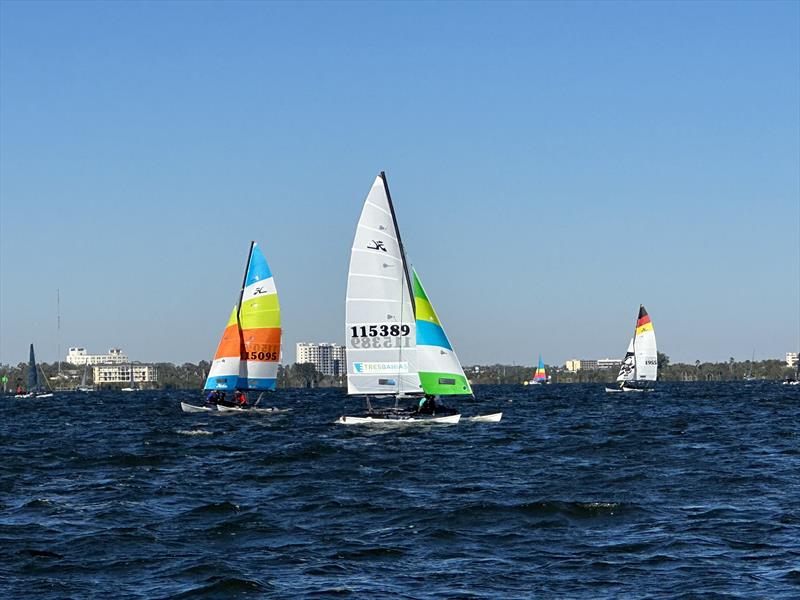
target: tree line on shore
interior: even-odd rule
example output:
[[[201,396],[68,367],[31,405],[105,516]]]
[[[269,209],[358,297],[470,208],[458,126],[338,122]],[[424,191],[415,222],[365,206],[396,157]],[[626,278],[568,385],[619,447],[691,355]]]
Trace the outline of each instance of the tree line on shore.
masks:
[[[732,357],[726,362],[671,363],[667,354],[658,353],[659,370],[658,379],[662,381],[739,381],[749,374],[756,379],[783,380],[795,375],[795,369],[776,359],[757,361],[735,361]],[[180,365],[164,362],[156,364],[158,381],[154,384],[145,386],[160,389],[202,389],[211,364],[207,360],[196,364],[187,362]],[[279,365],[277,376],[279,388],[343,387],[346,383],[344,376],[328,376],[321,373],[310,363],[297,363],[289,365]],[[466,374],[472,384],[516,384],[532,379],[535,366],[505,365],[465,366]],[[545,365],[553,383],[608,383],[614,381],[617,375],[617,369],[601,369],[570,372],[562,367]],[[74,389],[80,382],[85,367],[61,363],[60,368],[58,363],[40,363],[39,366],[53,389]],[[11,392],[19,385],[26,388],[29,364],[20,362],[17,366],[0,365],[0,376],[8,377],[7,388]]]

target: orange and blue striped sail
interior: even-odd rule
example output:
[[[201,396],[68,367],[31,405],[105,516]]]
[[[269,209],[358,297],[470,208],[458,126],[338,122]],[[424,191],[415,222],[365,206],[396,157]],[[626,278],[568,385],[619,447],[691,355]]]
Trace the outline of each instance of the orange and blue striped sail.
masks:
[[[534,375],[534,381],[539,382],[545,382],[547,379],[544,362],[541,356],[539,356],[539,360],[537,368]]]
[[[237,317],[238,311],[238,305],[234,306],[224,330],[210,369],[204,388],[208,390],[214,390],[231,391],[237,389],[238,384],[242,352],[242,338]]]
[[[243,343],[243,350],[239,381],[239,390],[272,390],[276,389],[277,371],[280,358],[281,336],[280,307],[275,282],[268,264],[257,243],[253,243],[240,305],[239,320]]]
[[[204,387],[208,390],[215,389],[224,391],[241,390],[272,390],[276,389],[277,368],[280,357],[281,328],[280,323],[280,309],[274,279],[268,264],[258,245],[255,241],[251,247],[244,280],[240,303],[234,307],[222,336]]]

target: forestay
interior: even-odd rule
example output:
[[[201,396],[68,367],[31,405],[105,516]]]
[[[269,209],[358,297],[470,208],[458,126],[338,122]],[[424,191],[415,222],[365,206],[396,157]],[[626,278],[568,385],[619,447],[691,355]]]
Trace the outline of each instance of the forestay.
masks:
[[[412,270],[416,313],[416,327],[417,355],[421,385],[425,393],[436,395],[472,395],[472,390],[452,346],[415,270]]]
[[[417,364],[415,309],[411,291],[409,274],[394,211],[383,171],[376,179],[364,203],[351,251],[346,300],[346,337],[348,394],[391,395],[421,393]]]

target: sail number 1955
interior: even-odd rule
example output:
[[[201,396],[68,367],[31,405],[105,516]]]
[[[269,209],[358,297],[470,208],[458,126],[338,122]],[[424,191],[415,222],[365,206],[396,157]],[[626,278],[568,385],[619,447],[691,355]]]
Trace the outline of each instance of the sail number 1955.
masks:
[[[351,326],[352,337],[367,337],[408,336],[410,333],[410,325],[384,325],[373,325]]]

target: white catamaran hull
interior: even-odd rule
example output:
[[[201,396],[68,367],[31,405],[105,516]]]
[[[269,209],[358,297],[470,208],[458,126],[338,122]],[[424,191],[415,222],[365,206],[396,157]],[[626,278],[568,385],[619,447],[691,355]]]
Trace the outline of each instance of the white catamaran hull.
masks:
[[[219,405],[217,405],[217,410],[222,413],[254,413],[263,414],[284,413],[289,411],[291,409],[280,409],[272,407],[268,408],[248,407],[234,407]]]
[[[192,413],[206,412],[210,412],[214,410],[214,408],[209,406],[198,406],[185,403],[181,401],[181,408],[183,412]]]
[[[348,425],[401,425],[399,426],[412,425],[445,424],[457,424],[462,416],[459,414],[438,417],[434,416],[428,417],[416,416],[376,417],[369,416],[365,417],[343,416],[336,421],[337,424]]]
[[[503,412],[484,415],[479,415],[468,418],[468,421],[477,422],[498,422],[502,419]]]

